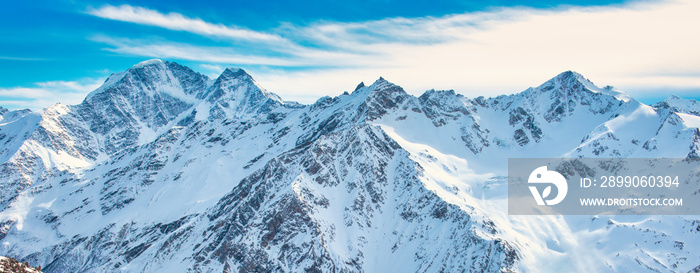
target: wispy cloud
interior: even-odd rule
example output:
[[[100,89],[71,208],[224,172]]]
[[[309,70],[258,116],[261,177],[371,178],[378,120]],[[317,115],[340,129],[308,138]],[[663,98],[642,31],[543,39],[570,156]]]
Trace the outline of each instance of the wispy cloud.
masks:
[[[0,106],[10,109],[25,109],[38,110],[54,104],[58,102],[70,105],[80,103],[88,93],[96,89],[103,83],[104,79],[95,79],[88,78],[77,81],[58,81],[40,82],[31,87],[0,88]]]
[[[347,50],[365,50],[372,46],[381,44],[398,45],[433,45],[453,42],[465,39],[466,35],[485,29],[492,23],[515,21],[527,17],[534,9],[502,9],[496,12],[481,12],[452,15],[440,17],[402,18],[389,18],[380,20],[361,22],[320,22],[305,26],[298,26],[286,25],[280,29],[295,40],[303,40],[318,45],[322,45],[332,48],[341,48]]]
[[[657,90],[661,88],[693,89],[700,90],[699,76],[668,76],[695,69],[700,61],[700,36],[692,35],[692,27],[700,24],[700,20],[695,11],[700,10],[700,2],[688,0],[633,3],[604,7],[565,7],[550,9],[506,8],[485,12],[460,14],[441,17],[398,18],[361,22],[318,22],[301,26],[284,24],[272,33],[244,31],[285,41],[281,43],[261,43],[255,46],[216,47],[185,42],[103,38],[93,40],[110,45],[109,51],[139,56],[169,58],[219,64],[275,66],[280,69],[252,69],[253,74],[269,89],[289,98],[329,95],[351,88],[360,80],[372,81],[381,75],[404,86],[410,92],[419,93],[428,88],[453,89],[468,95],[494,95],[516,92],[537,84],[562,71],[571,69],[580,72],[601,85],[610,84],[634,94],[635,90]],[[234,26],[227,27],[174,13],[168,13],[128,6],[105,6],[88,13],[105,18],[151,25],[173,30],[182,30],[206,36],[224,36],[232,39],[251,40],[247,35],[212,34],[242,29]],[[182,22],[197,22],[192,27]]]
[[[210,64],[200,64],[199,66],[203,71],[203,73],[211,78],[215,78],[219,76],[225,69],[226,68],[220,65]]]
[[[44,61],[49,59],[39,58],[24,57],[6,56],[0,56],[0,60],[20,61]]]
[[[293,61],[282,58],[269,57],[262,55],[245,55],[236,53],[237,49],[230,47],[198,46],[184,43],[168,42],[156,42],[147,40],[124,38],[114,38],[102,35],[98,35],[90,38],[91,40],[107,44],[113,47],[106,49],[109,51],[139,56],[159,58],[167,58],[217,63],[227,63],[272,65],[285,66],[294,66],[299,64]]]
[[[284,40],[280,36],[245,29],[238,27],[227,26],[220,24],[209,23],[197,18],[190,18],[178,13],[169,13],[165,14],[158,11],[140,7],[134,7],[129,5],[113,6],[108,4],[96,9],[89,9],[86,13],[102,18],[140,24],[160,27],[172,30],[189,32],[201,35],[247,40],[271,42],[279,42]]]
[[[323,67],[354,66],[368,64],[359,60],[369,54],[362,54],[332,51],[321,49],[315,49],[295,46],[293,51],[290,47],[282,49],[276,48],[267,48],[264,54],[241,54],[240,52],[251,51],[244,48],[198,45],[166,41],[166,42],[141,39],[121,38],[115,38],[97,34],[89,39],[112,46],[108,51],[152,58],[168,58],[212,63],[246,65],[260,65],[286,67]],[[382,60],[377,58],[376,63]]]

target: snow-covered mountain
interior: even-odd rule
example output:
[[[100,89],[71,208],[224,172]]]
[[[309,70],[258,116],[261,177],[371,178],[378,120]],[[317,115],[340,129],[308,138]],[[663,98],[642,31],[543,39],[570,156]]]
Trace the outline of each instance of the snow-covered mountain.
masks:
[[[258,85],[243,69],[229,68],[214,80],[175,63],[151,59],[110,77],[79,105],[55,105],[38,112],[0,110],[0,188],[0,254],[41,266],[45,272],[472,272],[631,271],[686,272],[700,265],[700,218],[673,216],[508,216],[506,194],[507,157],[697,157],[700,153],[700,109],[697,102],[674,97],[650,107],[611,87],[599,88],[576,72],[566,71],[541,85],[513,95],[470,99],[451,91],[428,91],[416,98],[382,77],[368,87],[362,82],[352,93],[322,98],[310,106],[286,101]]]

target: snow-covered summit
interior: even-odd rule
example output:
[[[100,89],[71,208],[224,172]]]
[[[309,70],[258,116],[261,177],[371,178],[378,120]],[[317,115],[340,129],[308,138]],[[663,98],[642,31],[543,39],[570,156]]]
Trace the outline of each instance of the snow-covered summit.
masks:
[[[220,79],[226,80],[231,79],[237,79],[249,81],[252,81],[252,78],[244,69],[236,67],[230,67],[225,69],[224,70],[220,75],[219,78]]]
[[[576,87],[577,84],[581,84],[586,87],[591,87],[598,88],[592,82],[579,73],[574,71],[569,70],[561,73],[552,78],[541,85],[542,86],[559,85],[567,87]]]
[[[700,116],[700,104],[697,100],[681,98],[675,95],[673,95],[668,98],[658,103],[653,105],[653,107],[664,109],[668,109],[673,112],[684,113],[693,115]]]
[[[204,101],[197,107],[197,111],[201,112],[206,111],[210,120],[217,119],[232,118],[251,117],[272,111],[278,107],[285,107],[286,103],[277,95],[264,89],[244,70],[240,68],[226,68],[201,97]]]
[[[1,107],[0,108],[0,123],[5,123],[10,122],[19,118],[23,117],[23,116],[32,112],[30,109],[24,109],[11,111],[5,108]]]
[[[209,85],[209,81],[208,77],[176,63],[153,59],[154,60],[145,61],[135,65],[123,72],[112,74],[99,88],[92,92],[86,97],[85,101],[90,101],[99,94],[106,94],[109,96],[121,96],[129,98],[132,92],[143,92],[151,96],[158,94],[165,94],[183,100],[192,100],[191,96],[204,89]]]
[[[131,67],[132,69],[139,68],[144,68],[142,67],[157,65],[155,66],[164,65],[165,63],[163,60],[159,59],[151,59],[149,60],[143,61],[136,64]]]
[[[566,71],[561,73],[536,88],[543,92],[553,91],[558,92],[568,91],[569,94],[585,92],[589,92],[598,93],[611,96],[619,100],[626,102],[633,98],[623,91],[618,90],[611,86],[599,87],[579,73],[572,71]]]
[[[514,217],[505,214],[508,157],[565,157],[643,156],[696,157],[700,154],[700,118],[684,113],[663,114],[661,110],[611,94],[612,88],[598,88],[576,72],[565,72],[536,87],[508,96],[469,99],[452,90],[429,90],[416,98],[382,77],[367,87],[363,82],[350,94],[323,97],[311,106],[286,102],[263,88],[244,69],[228,68],[214,80],[173,62],[149,60],[114,75],[79,105],[55,105],[40,112],[18,113],[17,118],[0,121],[0,188],[0,253],[42,266],[46,272],[163,272],[428,272],[687,271],[700,264],[696,218]]]
[[[390,89],[397,86],[393,83],[389,81],[382,77],[381,76],[370,85],[368,86],[363,82],[357,85],[353,92],[351,94],[354,96],[367,96],[374,92],[379,92]]]

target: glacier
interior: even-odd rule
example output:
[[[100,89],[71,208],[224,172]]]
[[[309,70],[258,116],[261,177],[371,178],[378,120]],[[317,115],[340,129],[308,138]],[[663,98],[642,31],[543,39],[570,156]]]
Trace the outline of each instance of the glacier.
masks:
[[[227,68],[215,80],[177,63],[153,59],[114,74],[77,105],[56,104],[39,111],[0,109],[0,188],[0,254],[40,267],[45,272],[544,272],[562,271],[623,272],[689,272],[700,270],[700,222],[697,216],[511,216],[507,214],[507,159],[514,157],[651,157],[700,158],[700,103],[674,96],[649,106],[610,86],[600,88],[576,72],[566,71],[538,86],[512,95],[468,98],[451,90],[429,90],[417,97],[383,78],[334,97],[323,97],[309,105],[286,101],[259,85],[243,68]]]

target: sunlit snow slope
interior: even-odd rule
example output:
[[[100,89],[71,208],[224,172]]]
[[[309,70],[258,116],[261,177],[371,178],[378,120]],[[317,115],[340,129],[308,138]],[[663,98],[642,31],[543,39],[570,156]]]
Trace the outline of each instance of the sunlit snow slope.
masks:
[[[688,272],[700,265],[700,218],[687,216],[507,216],[507,158],[512,157],[700,157],[700,103],[673,97],[650,107],[611,87],[600,88],[573,71],[564,72],[541,85],[513,95],[470,99],[451,91],[427,91],[417,98],[382,78],[368,86],[361,84],[352,92],[320,99],[310,106],[286,101],[259,86],[242,68],[228,68],[215,80],[172,62],[150,60],[111,76],[79,105],[55,105],[38,112],[0,110],[0,188],[0,254],[41,266],[44,272],[544,272]]]

